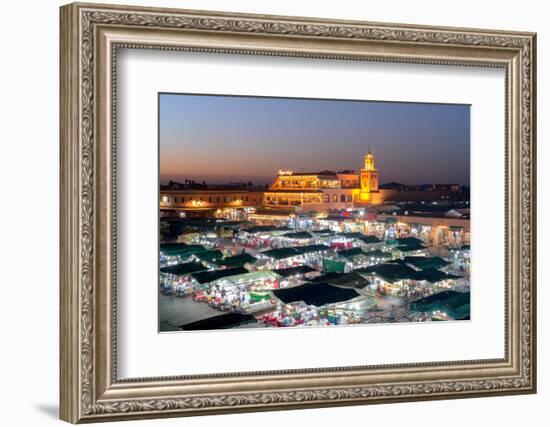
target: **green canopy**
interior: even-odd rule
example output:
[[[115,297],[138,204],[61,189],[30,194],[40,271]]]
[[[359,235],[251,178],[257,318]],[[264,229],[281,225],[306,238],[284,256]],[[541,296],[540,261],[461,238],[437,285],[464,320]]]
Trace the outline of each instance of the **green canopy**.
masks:
[[[441,258],[436,256],[432,257],[416,256],[407,256],[402,260],[396,260],[411,265],[416,268],[421,270],[430,269],[438,269],[446,266],[450,263]]]
[[[238,255],[224,258],[223,259],[219,259],[215,261],[218,265],[232,268],[235,267],[241,267],[248,263],[252,263],[256,262],[256,258],[251,255],[247,253],[243,253]]]
[[[308,283],[298,286],[280,289],[272,291],[273,295],[285,304],[302,301],[306,304],[320,307],[328,304],[332,304],[349,300],[358,297],[360,294],[353,289],[342,288],[325,283]]]
[[[328,273],[329,272],[339,272],[343,273],[345,270],[345,262],[340,262],[328,259],[323,259],[323,271]]]
[[[196,253],[202,252],[206,250],[203,245],[188,245],[184,243],[177,243],[173,244],[160,244],[160,252],[165,256],[173,256],[188,257]]]
[[[446,273],[436,269],[432,268],[428,268],[421,271],[416,272],[415,280],[422,280],[427,281],[431,283],[436,283],[444,280],[451,279],[457,279],[461,277],[456,275]]]
[[[299,255],[299,253],[296,249],[292,248],[276,248],[278,249],[273,249],[265,251],[259,253],[259,255],[263,255],[269,258],[274,258],[272,259],[279,260],[297,256]]]
[[[438,311],[443,312],[454,319],[467,319],[470,315],[470,293],[468,292],[463,293],[449,290],[412,302],[411,305],[411,311],[431,313]]]
[[[256,318],[252,315],[233,312],[223,314],[216,316],[207,318],[183,325],[179,326],[179,328],[190,331],[201,330],[208,330],[227,329],[249,324],[257,323]]]
[[[248,273],[247,269],[240,267],[234,268],[221,270],[209,271],[205,271],[194,273],[192,273],[192,277],[199,283],[202,284],[209,283],[213,281],[221,278],[226,277]]]
[[[360,232],[341,232],[337,235],[348,239],[360,239],[367,236],[364,234]]]
[[[271,297],[269,293],[270,292],[250,292],[249,294],[251,302],[258,302],[266,300],[269,300]]]
[[[377,236],[371,235],[365,235],[358,238],[361,241],[366,244],[374,244],[381,243],[381,240],[376,237]]]
[[[195,272],[207,270],[205,266],[198,262],[189,262],[181,264],[160,268],[160,273],[170,274],[180,276],[189,274]]]
[[[422,245],[423,242],[420,239],[412,237],[406,237],[404,238],[397,238],[398,245]]]
[[[361,274],[368,275],[372,275],[380,277],[387,282],[392,283],[397,282],[401,280],[412,279],[416,279],[416,271],[410,267],[406,265],[402,264],[384,263],[358,269],[356,271]]]
[[[361,288],[365,287],[369,283],[361,275],[354,271],[347,273],[342,273],[330,272],[314,278],[309,281],[315,283],[320,283],[325,282],[332,285],[347,287],[357,288]]]
[[[346,250],[342,250],[337,253],[339,256],[347,259],[351,259],[362,256],[366,256],[365,255],[361,248],[351,248],[353,249]]]
[[[301,265],[299,266],[292,267],[286,268],[273,270],[273,272],[280,276],[285,278],[295,276],[301,276],[308,273],[315,272],[316,270],[306,265]]]
[[[289,232],[291,233],[286,233],[282,236],[286,238],[300,240],[309,239],[313,238],[313,235],[307,232]]]
[[[223,256],[222,252],[218,250],[205,250],[207,251],[199,252],[194,254],[195,256],[196,257],[202,261],[207,262],[216,262],[214,261],[223,257]]]
[[[403,252],[410,252],[422,250],[427,248],[424,245],[416,243],[412,243],[408,244],[398,244],[397,249]]]

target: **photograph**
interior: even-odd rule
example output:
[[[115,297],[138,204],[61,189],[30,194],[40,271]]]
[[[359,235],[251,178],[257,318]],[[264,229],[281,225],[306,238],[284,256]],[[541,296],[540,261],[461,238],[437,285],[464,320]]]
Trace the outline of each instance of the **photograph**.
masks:
[[[7,209],[15,219],[4,221],[14,236],[14,284],[29,267],[28,241],[47,244],[35,259],[43,276],[58,277],[58,292],[40,293],[33,319],[51,320],[52,334],[40,333],[50,357],[16,371],[12,388],[38,391],[34,410],[15,404],[13,417],[28,413],[41,426],[45,417],[72,423],[136,421],[155,425],[172,417],[199,417],[215,424],[229,415],[252,425],[298,424],[301,411],[327,425],[347,419],[344,406],[364,406],[370,421],[387,422],[389,413],[424,425],[426,411],[437,411],[436,418],[461,424],[478,422],[481,416],[469,402],[491,396],[478,407],[510,426],[538,419],[545,404],[540,399],[540,322],[544,321],[537,247],[550,239],[540,239],[537,194],[540,183],[538,132],[537,76],[545,58],[539,56],[543,13],[532,13],[523,21],[517,7],[479,6],[474,17],[469,6],[445,14],[436,7],[411,7],[399,0],[402,7],[355,3],[331,8],[288,5],[191,4],[142,5],[71,3],[54,10],[42,4],[29,16],[42,41],[45,49],[32,48],[31,62],[19,54],[16,75],[10,111],[29,104],[20,94],[24,79],[34,95],[37,82],[55,99],[44,110],[44,125],[29,126],[28,113],[14,122],[13,142],[20,140],[23,129],[36,144],[6,144],[24,154],[20,163],[10,156],[11,200],[21,200],[22,189],[44,187],[50,174],[58,192],[37,192],[48,200],[37,209]],[[30,225],[49,213],[56,225],[25,228],[39,237],[22,238],[19,225],[24,212]],[[21,70],[43,63],[55,67],[33,79]],[[58,148],[43,143],[47,128],[60,134]],[[21,328],[9,328],[18,343],[40,346],[36,340],[21,340]],[[21,319],[21,304],[11,304],[10,319]],[[512,404],[503,411],[502,400],[523,402],[525,411]],[[467,417],[448,418],[460,404]],[[34,402],[28,392],[20,402]],[[58,72],[58,83],[46,82]]]
[[[470,105],[452,104],[166,93],[159,93],[159,332],[251,328],[324,327],[332,326],[470,320]]]

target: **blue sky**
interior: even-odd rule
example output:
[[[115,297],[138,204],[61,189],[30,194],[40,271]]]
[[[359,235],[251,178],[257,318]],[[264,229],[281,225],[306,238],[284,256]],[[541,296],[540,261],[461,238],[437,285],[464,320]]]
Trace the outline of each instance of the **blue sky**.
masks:
[[[271,183],[279,168],[297,171],[360,169],[362,160],[370,145],[375,153],[381,183],[395,181],[407,184],[438,183],[456,183],[470,185],[470,109],[469,105],[326,100],[175,94],[161,94],[159,98],[160,118],[160,169],[161,181],[191,179],[213,183],[252,181],[256,183]]]

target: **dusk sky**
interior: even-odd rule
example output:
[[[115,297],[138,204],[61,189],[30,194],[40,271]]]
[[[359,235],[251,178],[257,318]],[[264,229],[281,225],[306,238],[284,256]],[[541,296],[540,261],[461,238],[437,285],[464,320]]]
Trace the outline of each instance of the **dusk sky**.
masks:
[[[309,172],[328,170],[360,169],[370,144],[375,154],[381,183],[396,181],[404,184],[451,183],[470,185],[470,107],[466,105],[324,100],[279,98],[167,94],[160,94],[160,183],[190,179],[216,184],[251,180],[255,184],[271,184],[279,169]]]

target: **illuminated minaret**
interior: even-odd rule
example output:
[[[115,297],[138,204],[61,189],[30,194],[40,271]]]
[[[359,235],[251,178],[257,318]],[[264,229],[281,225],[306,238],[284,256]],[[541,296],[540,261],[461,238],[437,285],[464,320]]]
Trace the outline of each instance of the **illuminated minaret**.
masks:
[[[375,167],[375,157],[370,147],[369,146],[369,151],[364,157],[364,168],[362,168],[360,172],[361,188],[360,198],[362,202],[363,201],[370,202],[372,198],[370,193],[378,192],[378,172]]]

